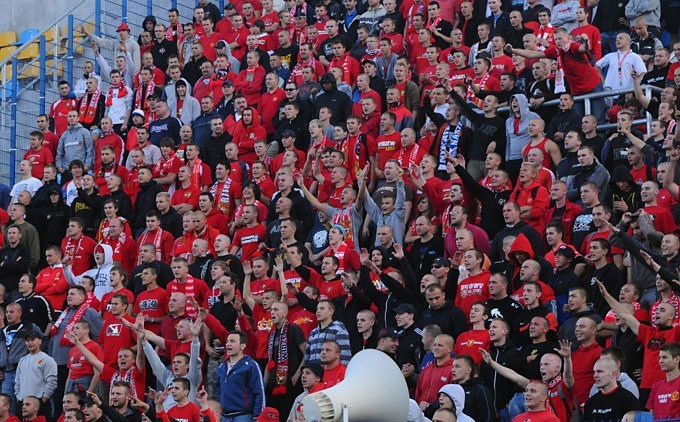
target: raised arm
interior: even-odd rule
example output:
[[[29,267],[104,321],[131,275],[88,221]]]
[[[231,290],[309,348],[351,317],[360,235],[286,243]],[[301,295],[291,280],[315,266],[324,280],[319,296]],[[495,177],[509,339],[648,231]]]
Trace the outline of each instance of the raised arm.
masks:
[[[493,360],[489,352],[482,348],[479,348],[479,350],[482,355],[484,362],[486,363],[494,370],[500,375],[510,380],[519,386],[523,389],[530,383],[529,379],[506,367]]]
[[[104,367],[104,363],[99,360],[90,350],[86,348],[84,344],[79,340],[77,338],[73,332],[65,332],[64,335],[72,344],[76,346],[83,356],[92,366],[96,371],[101,372]]]
[[[328,204],[320,202],[307,188],[304,184],[303,176],[297,173],[296,177],[296,181],[298,185],[302,191],[305,197],[310,203],[313,207],[327,215],[328,215]]]
[[[573,367],[571,357],[571,341],[565,340],[560,340],[560,349],[555,348],[554,350],[563,358],[564,362],[563,373],[563,377],[565,385],[569,390],[573,387],[575,382],[573,374]]]
[[[536,58],[538,59],[546,57],[545,53],[541,51],[536,51],[523,49],[513,48],[513,46],[506,43],[505,50],[509,55],[516,54],[523,57],[528,58]]]
[[[629,312],[627,308],[611,296],[604,285],[597,279],[594,279],[599,289],[602,296],[610,306],[617,316],[625,320],[628,326],[635,335],[637,335],[640,327],[640,322],[635,318],[633,314]]]
[[[252,270],[250,262],[245,261],[243,264],[244,273],[245,275],[243,287],[243,298],[245,303],[251,310],[254,309],[256,302],[252,294],[251,288],[251,284]]]

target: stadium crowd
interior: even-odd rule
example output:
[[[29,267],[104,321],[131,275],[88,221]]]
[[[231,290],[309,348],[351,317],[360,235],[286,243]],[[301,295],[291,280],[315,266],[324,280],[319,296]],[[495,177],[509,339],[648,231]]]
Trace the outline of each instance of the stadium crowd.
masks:
[[[137,422],[145,419],[183,422],[304,421],[302,402],[306,396],[341,383],[352,356],[365,349],[380,349],[398,365],[410,391],[409,421],[615,421],[680,420],[680,240],[677,229],[680,218],[680,138],[676,129],[680,79],[680,6],[674,1],[644,0],[474,0],[318,0],[238,0],[220,9],[205,0],[199,0],[191,17],[170,8],[166,17],[149,16],[138,26],[121,22],[116,40],[87,33],[97,63],[86,61],[78,81],[58,83],[60,96],[37,121],[13,187],[4,186],[0,259],[0,379],[0,421]],[[611,91],[629,93],[592,97],[588,111],[575,96]],[[671,51],[660,43],[663,30],[671,34]],[[648,113],[654,118],[649,128],[636,122]],[[611,131],[597,130],[607,122],[616,123]]]

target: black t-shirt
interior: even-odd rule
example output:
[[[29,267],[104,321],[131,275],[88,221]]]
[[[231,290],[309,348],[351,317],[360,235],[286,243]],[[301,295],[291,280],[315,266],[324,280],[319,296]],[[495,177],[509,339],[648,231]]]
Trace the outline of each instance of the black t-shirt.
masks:
[[[511,327],[516,316],[524,310],[521,304],[513,299],[509,295],[503,299],[497,300],[491,298],[486,301],[486,305],[490,308],[490,314],[492,319],[498,318],[502,318],[509,322]]]
[[[579,251],[583,241],[588,234],[595,231],[595,227],[592,221],[592,208],[586,208],[575,218],[572,230],[572,243]]]
[[[306,340],[303,332],[296,324],[288,324],[287,343],[287,349],[288,357],[287,361],[288,367],[287,375],[289,383],[291,378],[295,373],[300,365],[305,355],[301,351],[299,345],[305,343]],[[274,334],[274,340],[272,349],[272,353],[269,357],[275,364],[278,368],[280,342],[281,340],[280,329],[277,328]],[[269,388],[273,387],[273,379],[275,381],[276,367],[271,370],[271,374]]]
[[[279,56],[281,59],[283,66],[291,70],[294,68],[297,62],[298,48],[296,45],[291,44],[289,47],[285,48],[281,47],[275,50],[275,54]],[[321,77],[318,74],[317,77]]]
[[[584,411],[584,421],[588,422],[603,421],[610,421],[621,420],[626,413],[630,411],[636,411],[641,409],[639,401],[633,394],[619,385],[615,390],[606,395],[600,391],[586,401]]]

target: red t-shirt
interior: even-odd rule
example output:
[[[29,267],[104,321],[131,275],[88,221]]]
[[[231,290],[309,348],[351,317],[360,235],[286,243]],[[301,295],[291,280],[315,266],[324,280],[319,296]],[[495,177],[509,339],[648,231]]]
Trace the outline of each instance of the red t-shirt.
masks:
[[[193,278],[194,291],[193,296],[200,306],[208,308],[208,297],[210,296],[211,290],[203,280],[197,278]],[[175,280],[169,282],[166,287],[166,296],[169,302],[171,294],[177,292],[186,294],[186,290],[189,279],[186,280],[188,282],[180,283]]]
[[[168,311],[168,303],[165,289],[158,287],[150,291],[146,290],[139,294],[135,302],[133,311],[135,315],[142,314],[152,318],[158,319],[167,315]],[[156,334],[160,333],[160,323],[151,323],[147,320],[145,327]]]
[[[174,420],[178,422],[201,422],[200,409],[197,405],[189,401],[186,405],[182,406],[175,405],[168,410],[167,414],[171,420]]]
[[[276,279],[268,278],[260,280],[251,280],[251,293],[256,296],[261,296],[268,290],[276,290],[280,295],[281,291],[280,281]]]
[[[513,418],[513,422],[560,422],[560,419],[552,413],[552,411],[546,409],[541,411],[535,412],[531,412],[529,411],[521,414]]]
[[[655,420],[665,419],[670,420],[677,418],[680,414],[680,377],[677,377],[670,381],[662,380],[657,382],[652,386],[649,398],[646,404],[646,408],[650,409],[653,413]]]
[[[71,258],[71,270],[75,276],[79,276],[92,267],[92,261],[95,247],[97,244],[92,238],[82,235],[80,239],[75,240],[68,236],[62,240],[61,245],[62,256]]]
[[[257,339],[257,347],[254,359],[266,359],[268,356],[268,340],[269,334],[273,326],[273,323],[271,319],[271,311],[263,309],[262,305],[256,303],[253,309],[253,320],[255,331],[255,335]]]
[[[456,341],[453,351],[456,355],[466,354],[472,357],[477,365],[481,365],[482,360],[482,356],[478,349],[482,348],[488,351],[491,343],[488,330],[484,329],[485,330],[471,330],[461,333],[456,340]]]
[[[265,226],[261,224],[258,224],[250,228],[246,226],[239,228],[235,233],[232,245],[242,249],[242,261],[251,261],[253,258],[262,255],[258,249],[259,244],[265,240],[266,232]]]
[[[650,388],[657,382],[665,379],[665,374],[660,368],[658,360],[660,347],[668,343],[680,342],[680,331],[676,328],[660,330],[646,325],[640,325],[637,338],[644,347],[642,379],[641,378],[640,388]]]
[[[70,370],[69,379],[74,380],[90,375],[93,375],[94,371],[92,365],[85,358],[77,347],[72,347],[69,352],[67,366]],[[83,345],[101,361],[104,359],[104,353],[102,347],[97,343],[91,340]]]
[[[483,302],[490,298],[490,294],[488,285],[491,274],[489,271],[484,271],[474,276],[471,275],[458,283],[458,293],[455,300],[455,305],[463,311],[469,322],[469,314],[473,304],[479,301]]]
[[[177,188],[173,194],[171,198],[171,205],[188,204],[194,206],[194,209],[198,209],[198,201],[201,191],[199,188],[192,184],[185,188]]]
[[[128,298],[129,304],[134,304],[135,299],[133,292],[125,288],[122,288],[113,292],[109,292],[103,295],[100,301],[99,313],[102,313],[102,318],[105,320],[112,315],[110,312],[110,303],[114,295],[120,294],[124,294]]]
[[[379,135],[374,141],[369,144],[369,154],[372,156],[377,155],[376,165],[378,169],[383,170],[387,160],[392,159],[398,150],[402,149],[401,142],[401,136],[400,132],[396,131],[390,135],[385,134]]]
[[[643,164],[639,169],[630,168],[630,172],[634,180],[638,185],[642,185],[645,181],[656,181],[656,169],[652,167]]]
[[[515,67],[510,57],[504,54],[501,57],[492,57],[492,64],[490,72],[491,76],[497,79],[500,79],[502,73],[514,71]]]
[[[98,339],[98,343],[102,345],[104,349],[104,359],[99,359],[107,366],[117,368],[117,356],[121,347],[132,347],[136,345],[137,340],[133,331],[123,325],[119,319],[109,312],[110,317],[105,318],[103,326]],[[123,317],[128,321],[134,324],[135,320],[130,314]]]
[[[166,347],[166,351],[170,357],[171,362],[178,353],[184,353],[190,356],[191,354],[191,345],[192,341],[187,341],[171,340],[165,339]]]
[[[326,389],[333,386],[344,380],[346,371],[346,366],[340,363],[339,365],[332,369],[324,368],[324,375],[322,381]]]
[[[45,165],[50,164],[54,162],[54,158],[50,150],[44,147],[43,146],[40,150],[36,151],[31,148],[25,153],[23,159],[32,162],[32,169],[31,173],[34,178],[42,179],[44,174],[44,169]]]
[[[654,224],[655,229],[665,234],[673,233],[677,227],[672,214],[669,210],[658,205],[653,206],[646,206],[642,209],[647,213],[653,218]]]
[[[580,44],[572,41],[567,52],[561,51],[560,54],[565,76],[570,86],[572,94],[579,95],[590,93],[601,81],[600,77],[596,69],[590,62],[587,56],[579,51]],[[558,56],[557,46],[551,46],[543,52],[548,59],[557,60]]]
[[[589,396],[594,374],[593,368],[595,363],[600,357],[602,347],[596,342],[587,347],[580,346],[577,350],[572,353],[574,384],[573,388],[575,396],[579,404],[585,403]]]

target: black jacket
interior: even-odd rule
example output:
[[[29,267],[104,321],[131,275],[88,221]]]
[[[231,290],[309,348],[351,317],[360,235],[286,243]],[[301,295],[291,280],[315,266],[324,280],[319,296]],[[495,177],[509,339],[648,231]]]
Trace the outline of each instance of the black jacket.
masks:
[[[78,195],[71,204],[71,217],[80,217],[85,221],[84,234],[94,239],[96,238],[97,231],[102,217],[101,216],[103,208],[103,200],[95,188],[92,194],[88,194],[81,188],[77,189]]]
[[[455,168],[456,172],[460,177],[465,188],[475,197],[481,202],[482,206],[480,226],[485,230],[489,237],[493,239],[505,226],[502,215],[502,208],[508,201],[512,190],[507,190],[499,192],[493,191],[482,186],[470,176],[465,169],[460,165]]]
[[[496,415],[494,403],[494,393],[488,387],[484,385],[481,378],[477,377],[460,384],[465,392],[465,406],[462,412],[469,416],[477,422],[492,422],[496,420]]]
[[[326,82],[331,82],[332,88],[327,91],[322,92],[316,99],[315,106],[315,115],[318,116],[319,110],[323,107],[327,107],[334,111],[330,122],[333,126],[339,122],[343,122],[351,115],[352,105],[351,99],[344,93],[337,90],[335,78],[331,73],[325,73],[320,79],[319,83],[323,85]]]
[[[161,212],[161,228],[166,231],[170,232],[173,236],[176,239],[182,236],[183,232],[183,225],[182,216],[179,215],[174,208],[170,207],[167,213],[163,214]]]
[[[51,188],[57,190],[59,197],[58,202],[50,205],[41,209],[41,216],[39,225],[36,227],[39,232],[42,251],[48,247],[54,245],[60,246],[62,240],[66,234],[66,227],[67,229],[70,211],[69,207],[64,203],[60,188]]]
[[[486,363],[482,363],[480,370],[480,375],[487,387],[495,392],[495,410],[503,409],[518,390],[516,384],[505,377],[501,376]],[[519,351],[509,339],[508,339],[504,345],[498,347],[492,344],[489,352],[493,361],[497,362],[503,366],[507,366],[508,363],[517,359],[520,355]]]
[[[173,280],[174,276],[170,267],[170,266],[160,261],[156,260],[146,264],[141,264],[135,267],[130,274],[128,283],[126,288],[131,291],[137,296],[146,289],[143,285],[141,280],[142,272],[145,268],[154,267],[157,271],[158,276],[157,281],[159,287],[165,288],[169,282]]]
[[[5,287],[8,293],[17,289],[19,280],[23,274],[28,273],[30,267],[31,255],[29,249],[19,243],[16,248],[13,248],[7,243],[0,251],[0,278],[1,282]]]
[[[103,202],[110,199],[117,201],[118,205],[118,215],[124,218],[129,221],[133,221],[134,212],[133,210],[132,203],[130,197],[122,189],[103,196]],[[103,212],[103,206],[102,208],[102,214]]]
[[[425,310],[422,316],[420,326],[424,327],[431,324],[436,324],[441,328],[443,333],[448,334],[456,338],[463,332],[467,331],[467,320],[465,315],[459,308],[454,305],[452,301],[447,299],[443,307],[435,310],[436,309],[429,308]]]
[[[503,243],[503,239],[508,236],[518,236],[521,232],[527,237],[534,251],[536,256],[542,256],[544,252],[543,243],[540,234],[532,227],[522,220],[510,228],[504,225],[503,229],[494,236],[491,247],[490,256],[489,256],[492,261],[496,261],[504,257],[504,253],[502,249]]]
[[[135,202],[136,214],[133,226],[136,229],[144,229],[146,226],[146,213],[151,210],[157,210],[155,203],[157,194],[164,191],[162,187],[154,180],[147,183],[139,183],[139,191]]]

